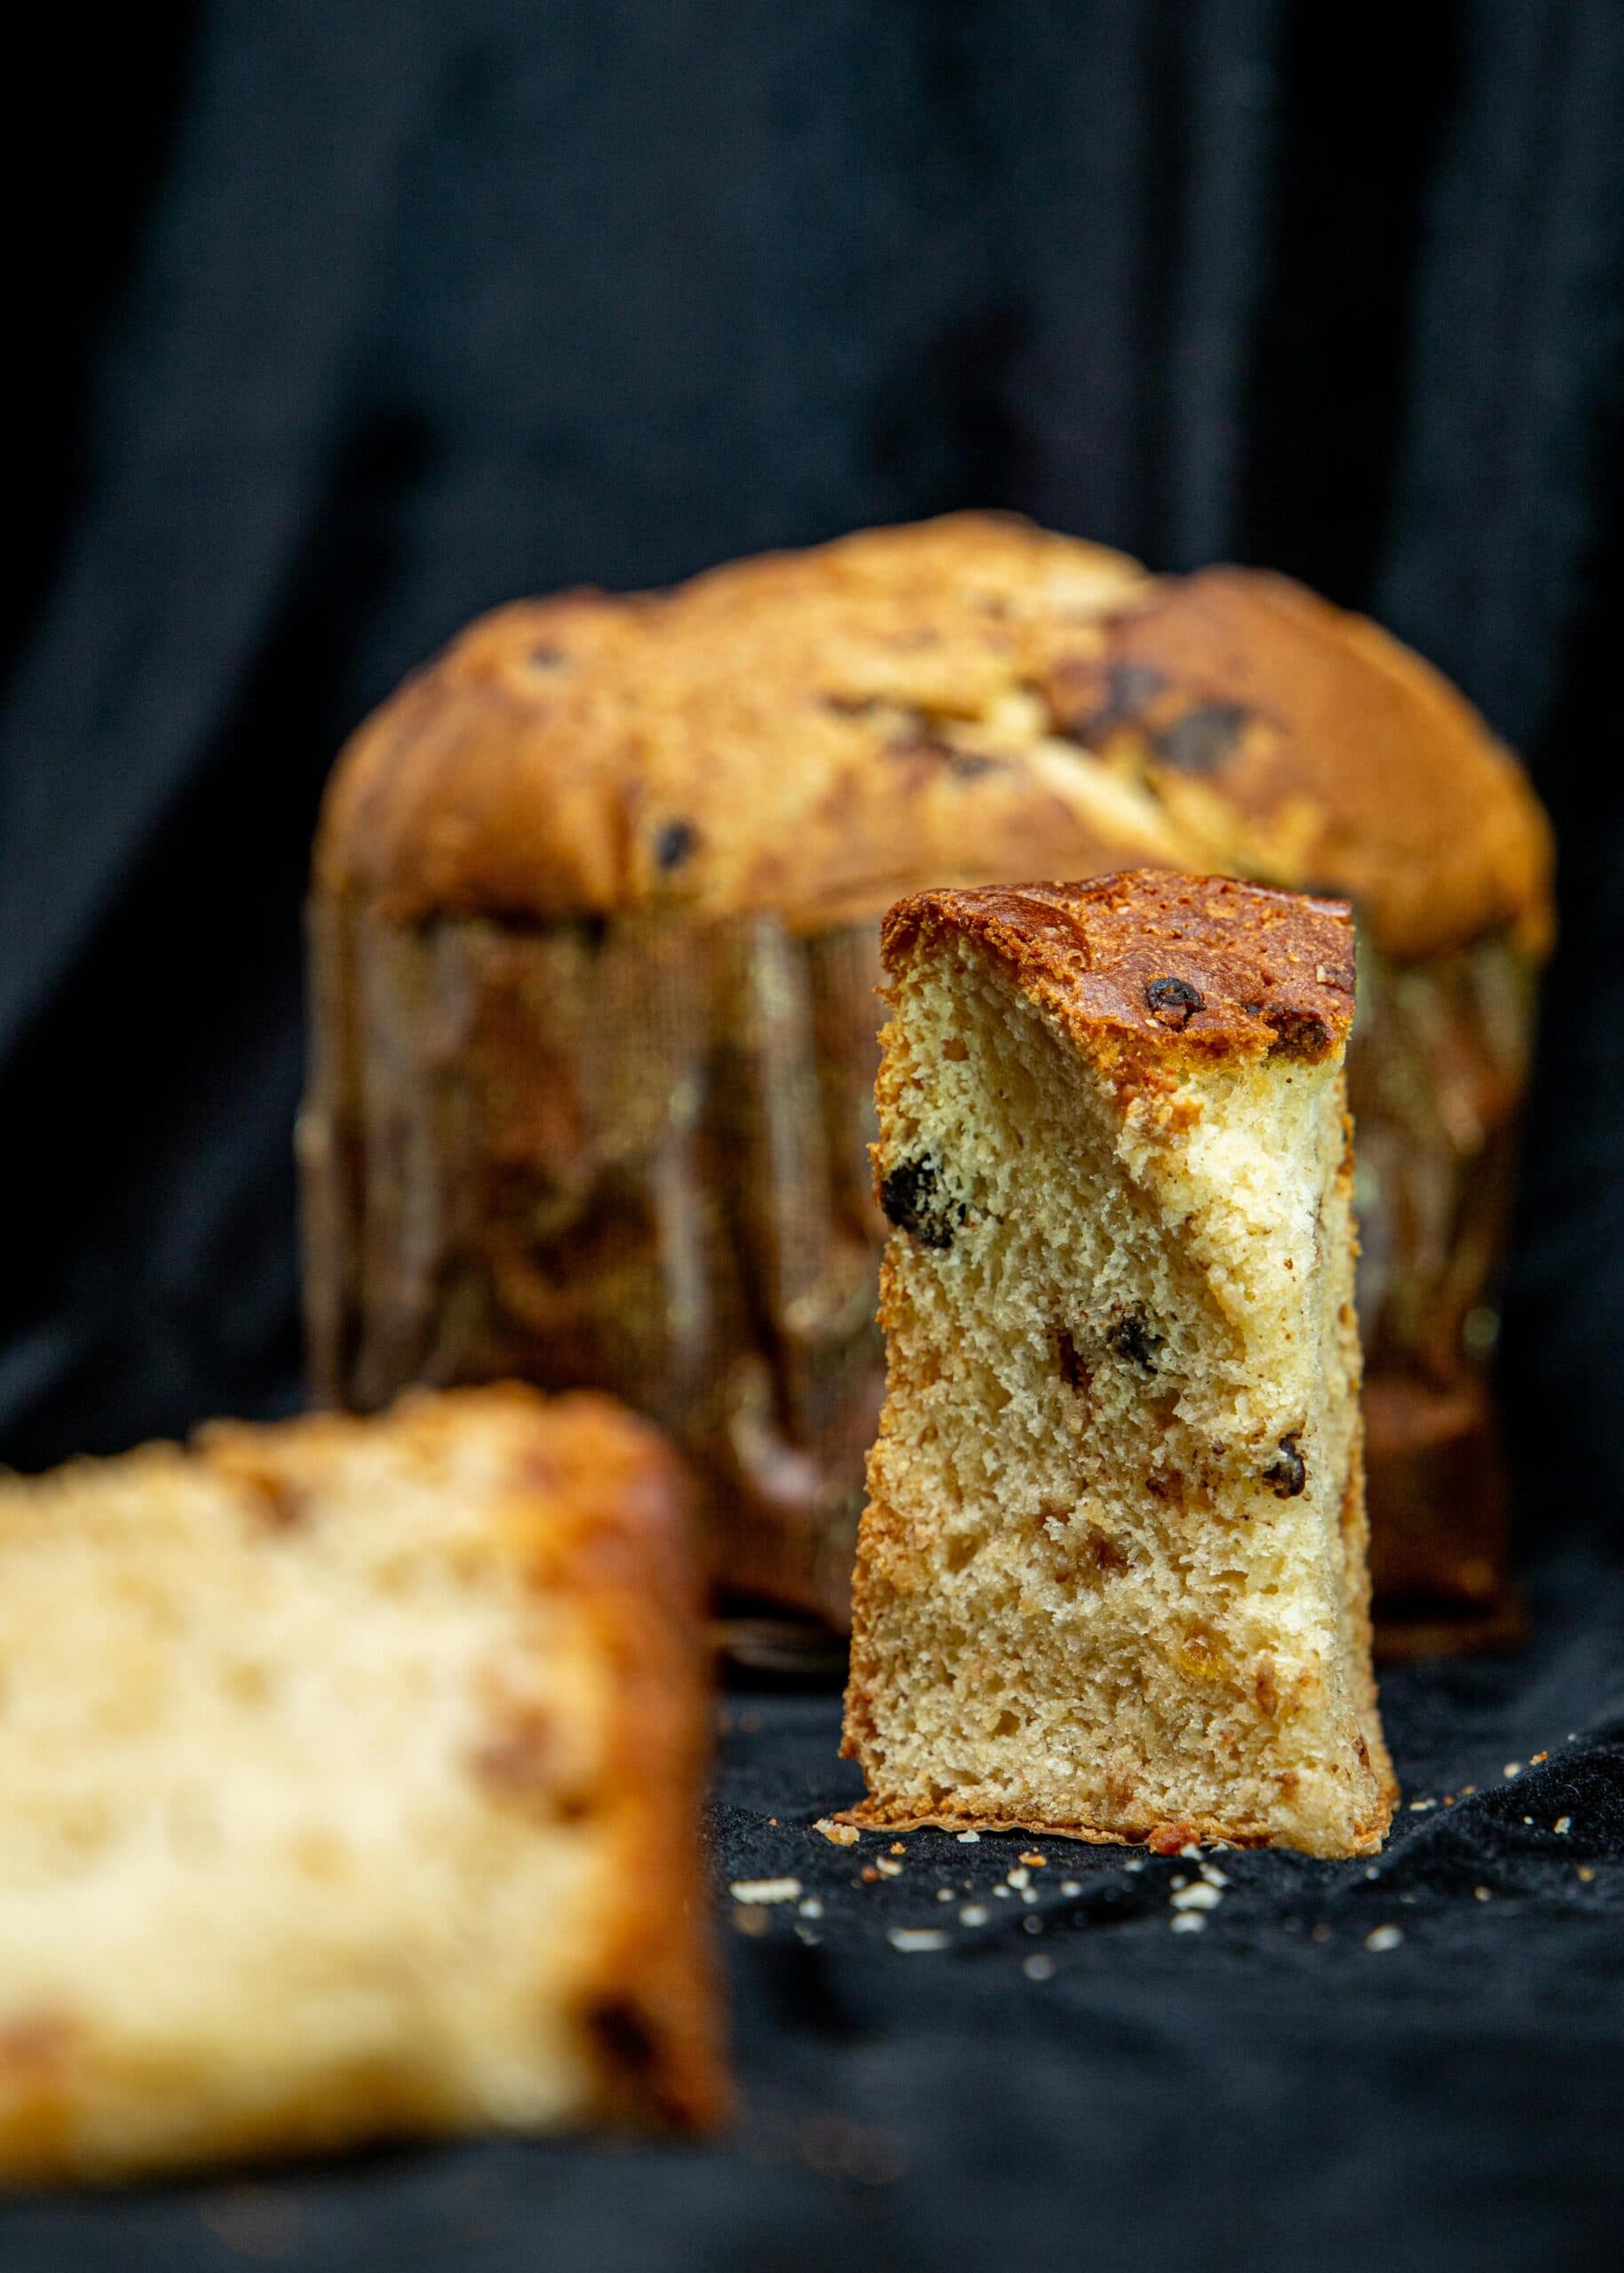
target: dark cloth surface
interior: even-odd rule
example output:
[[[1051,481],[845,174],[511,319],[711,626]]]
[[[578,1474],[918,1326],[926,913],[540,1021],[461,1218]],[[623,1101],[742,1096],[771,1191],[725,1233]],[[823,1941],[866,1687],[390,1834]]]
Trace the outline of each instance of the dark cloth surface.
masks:
[[[1174,568],[1222,555],[1279,566],[1379,616],[1448,669],[1527,756],[1561,838],[1564,940],[1549,993],[1501,1364],[1534,1630],[1509,1660],[1412,1671],[1389,1683],[1397,1752],[1411,1791],[1479,1794],[1414,1817],[1371,1881],[1353,1869],[1243,1859],[1202,1932],[1169,1931],[1166,1867],[1091,1857],[1042,1873],[1042,1937],[1000,1918],[969,1952],[898,1952],[879,1928],[932,1909],[921,1839],[900,1881],[853,1889],[849,1858],[788,1828],[838,1790],[828,1699],[776,1695],[731,1740],[717,1828],[727,1875],[792,1867],[826,1902],[822,1943],[774,1909],[760,1938],[733,1933],[745,2103],[738,2134],[717,2149],[468,2148],[230,2190],[0,2213],[9,2263],[939,2265],[1037,2246],[1083,2263],[1179,2246],[1239,2264],[1604,2262],[1624,2008],[1615,1956],[1624,1398],[1623,783],[1613,674],[1624,577],[1624,13],[1608,0],[1462,0],[1348,12],[1287,0],[190,0],[98,22],[59,10],[4,84],[15,249],[6,561],[0,614],[0,1106],[10,1203],[0,1282],[0,1456],[24,1468],[300,1398],[290,1131],[301,1073],[299,898],[320,786],[342,734],[471,612],[524,590],[657,582],[741,551],[967,503],[1012,505]],[[1501,1790],[1506,1760],[1552,1757]]]

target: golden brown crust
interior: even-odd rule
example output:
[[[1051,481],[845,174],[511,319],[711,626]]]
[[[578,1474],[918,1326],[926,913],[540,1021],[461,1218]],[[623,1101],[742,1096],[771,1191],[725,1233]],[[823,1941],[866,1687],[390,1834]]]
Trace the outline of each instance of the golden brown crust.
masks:
[[[1176,857],[1157,808],[1060,743],[1033,750],[1043,720],[1033,684],[1058,626],[1074,646],[1091,647],[1105,608],[1137,588],[1144,573],[1120,556],[995,516],[965,514],[728,566],[669,593],[618,600],[585,593],[508,606],[479,621],[360,728],[341,760],[327,800],[317,851],[318,891],[362,896],[392,921],[460,913],[545,921],[664,904],[716,915],[772,908],[803,927],[877,911],[915,883]]]
[[[580,2025],[597,2070],[600,2112],[614,2120],[709,2127],[729,2106],[696,1827],[702,1807],[709,1738],[709,1696],[694,1638],[702,1627],[703,1595],[693,1540],[690,1485],[665,1438],[607,1397],[575,1391],[547,1406],[535,1392],[507,1383],[497,1394],[525,1399],[545,1415],[527,1474],[519,1474],[519,1519],[531,1525],[533,1583],[583,1604],[613,1680],[614,1712],[600,1807],[610,1815],[618,1907],[602,1921],[602,1948],[580,2006]],[[573,1512],[561,1525],[560,1496]]]
[[[1419,954],[1507,923],[1537,948],[1549,931],[1549,831],[1518,766],[1454,690],[1385,634],[1279,578],[1227,568],[1155,582],[1124,558],[997,515],[963,514],[732,565],[668,593],[615,599],[587,591],[509,606],[478,622],[359,729],[334,774],[318,843],[318,891],[363,898],[391,922],[469,915],[544,922],[663,905],[712,915],[773,909],[801,929],[868,914],[924,883],[974,883],[1152,864],[1252,875],[1280,885],[1349,893],[1390,952]]]
[[[1094,1055],[1164,1063],[1287,1056],[1319,1063],[1342,1049],[1352,1020],[1355,988],[1353,927],[1347,903],[1307,898],[1218,878],[1141,870],[1075,883],[922,892],[891,908],[883,924],[882,954],[888,972],[897,970],[917,946],[955,933],[990,954],[1024,993]]]
[[[1232,869],[1286,885],[1350,897],[1385,951],[1399,957],[1421,955],[1508,925],[1537,954],[1549,945],[1552,847],[1549,824],[1521,767],[1469,702],[1440,674],[1371,621],[1341,610],[1280,574],[1222,566],[1153,585],[1112,620],[1103,650],[1089,661],[1061,662],[1045,685],[1056,722],[1116,764],[1143,770],[1207,867]]]

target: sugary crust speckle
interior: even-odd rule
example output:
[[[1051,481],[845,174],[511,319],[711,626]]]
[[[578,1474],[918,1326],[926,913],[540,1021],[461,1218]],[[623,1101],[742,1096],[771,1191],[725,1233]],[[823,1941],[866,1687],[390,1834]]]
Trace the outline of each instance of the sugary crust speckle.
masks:
[[[705,915],[773,909],[799,929],[868,915],[920,886],[1154,865],[1253,875],[1285,887],[1350,893],[1379,943],[1398,954],[1425,954],[1505,924],[1537,949],[1549,934],[1550,835],[1522,772],[1461,696],[1392,638],[1280,578],[1231,568],[1154,582],[1123,557],[997,515],[962,514],[729,566],[668,593],[618,598],[586,591],[506,606],[477,622],[360,728],[334,774],[318,843],[317,890],[363,898],[394,922],[464,914],[543,922],[661,905]]]
[[[1347,903],[1307,898],[1218,878],[1143,870],[1077,883],[921,892],[891,908],[883,926],[883,957],[893,973],[915,949],[956,933],[992,954],[1026,995],[1095,1056],[1159,1063],[1286,1055],[1318,1063],[1343,1048],[1352,1019],[1355,994],[1353,926]]]

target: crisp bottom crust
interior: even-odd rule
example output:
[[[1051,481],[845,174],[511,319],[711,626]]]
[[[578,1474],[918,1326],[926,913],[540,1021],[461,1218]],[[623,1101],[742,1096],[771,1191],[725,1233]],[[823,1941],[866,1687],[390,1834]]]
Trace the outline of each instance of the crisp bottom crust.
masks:
[[[872,1831],[936,1828],[955,1833],[966,1830],[1061,1837],[1095,1845],[1142,1846],[1166,1856],[1193,1843],[1217,1842],[1240,1849],[1267,1849],[1277,1845],[1288,1851],[1302,1851],[1294,1842],[1277,1841],[1267,1832],[1206,1814],[1159,1822],[1152,1826],[1108,1826],[1080,1820],[1061,1823],[1033,1813],[1002,1813],[969,1809],[918,1811],[872,1799],[835,1815],[833,1821]],[[1339,1851],[1352,1855],[1379,1852],[1397,1801],[1396,1787],[1375,1823],[1359,1826],[1357,1843]]]

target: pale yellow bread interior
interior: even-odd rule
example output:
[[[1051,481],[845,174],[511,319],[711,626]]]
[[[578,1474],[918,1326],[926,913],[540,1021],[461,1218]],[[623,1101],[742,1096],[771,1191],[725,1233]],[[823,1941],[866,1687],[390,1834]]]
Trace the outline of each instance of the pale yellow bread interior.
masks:
[[[1377,1846],[1395,1795],[1370,1678],[1348,1149],[1341,1057],[1170,1053],[1165,1082],[1136,1089],[971,938],[955,931],[903,950],[892,966],[875,1170],[895,1217],[883,1281],[890,1384],[861,1532],[847,1740],[869,1784],[861,1821],[1006,1826],[1167,1844],[1198,1836],[1345,1855]]]

